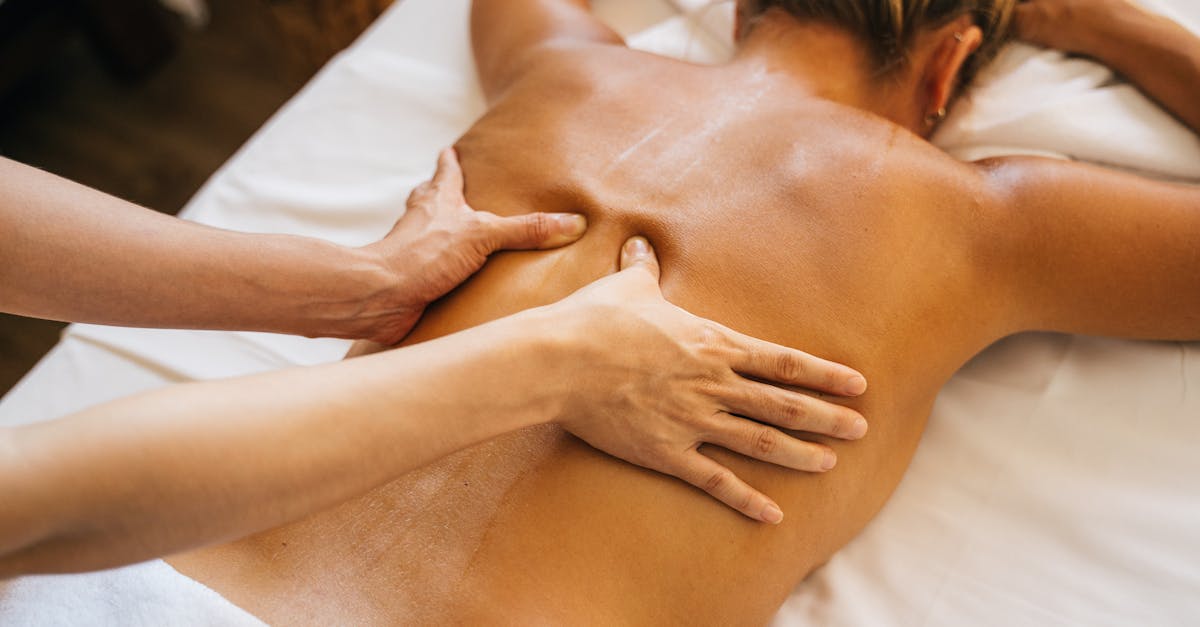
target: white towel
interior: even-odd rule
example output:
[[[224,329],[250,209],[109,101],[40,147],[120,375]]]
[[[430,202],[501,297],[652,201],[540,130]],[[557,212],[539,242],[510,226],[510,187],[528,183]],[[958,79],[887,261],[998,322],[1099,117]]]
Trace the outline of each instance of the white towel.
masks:
[[[230,603],[210,589],[179,573],[160,560],[123,568],[80,575],[23,577],[0,586],[0,624],[10,626],[62,627],[87,626],[156,627],[164,626],[181,627],[264,627],[265,623]]]
[[[960,101],[933,139],[936,144],[964,161],[1009,154],[1051,154],[1176,179],[1200,180],[1200,139],[1130,84],[1119,81],[1110,69],[1091,61],[1015,42],[1004,49],[995,62],[983,71],[975,87]]]

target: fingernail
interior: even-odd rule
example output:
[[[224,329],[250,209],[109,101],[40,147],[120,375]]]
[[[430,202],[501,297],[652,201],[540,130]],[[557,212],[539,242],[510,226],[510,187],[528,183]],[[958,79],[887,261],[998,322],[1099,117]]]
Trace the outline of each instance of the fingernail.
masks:
[[[643,256],[650,253],[650,249],[648,241],[641,236],[632,238],[627,242],[625,250],[626,254],[633,256]]]
[[[769,504],[762,510],[761,519],[765,522],[772,524],[778,524],[782,522],[783,518],[783,513],[779,507],[773,504]]]
[[[868,430],[868,424],[865,418],[859,417],[855,421],[851,431],[851,437],[856,439],[864,437]]]
[[[854,375],[845,383],[844,388],[845,393],[851,396],[859,396],[866,392],[868,385],[866,379],[860,375]]]
[[[548,240],[542,243],[541,248],[556,248],[574,242],[580,238],[587,229],[587,221],[584,216],[577,214],[554,214],[549,217],[555,223],[557,230]]]
[[[822,469],[826,471],[831,470],[836,465],[837,461],[836,455],[830,451],[826,451],[822,464]]]
[[[560,214],[555,217],[563,233],[569,236],[576,238],[580,237],[587,229],[588,224],[586,219],[583,215],[577,214]]]

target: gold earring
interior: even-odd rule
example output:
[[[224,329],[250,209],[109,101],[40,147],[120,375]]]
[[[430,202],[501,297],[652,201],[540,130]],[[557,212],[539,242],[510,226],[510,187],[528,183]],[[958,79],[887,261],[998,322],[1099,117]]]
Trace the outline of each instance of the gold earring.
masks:
[[[941,107],[934,113],[927,115],[925,121],[927,125],[932,128],[947,117],[948,113],[947,109],[945,107]]]

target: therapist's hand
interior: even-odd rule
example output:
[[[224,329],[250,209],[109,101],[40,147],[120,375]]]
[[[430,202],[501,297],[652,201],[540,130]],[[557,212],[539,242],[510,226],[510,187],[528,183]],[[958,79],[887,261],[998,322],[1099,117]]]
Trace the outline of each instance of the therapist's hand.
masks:
[[[853,440],[864,436],[868,425],[861,415],[848,408],[761,382],[768,381],[846,396],[865,393],[866,381],[857,371],[801,352],[752,338],[690,314],[666,301],[659,288],[659,262],[644,238],[633,238],[622,248],[622,271],[590,285],[550,308],[557,320],[569,321],[579,347],[572,364],[557,374],[570,389],[559,424],[596,448],[636,464],[683,479],[750,518],[772,523],[780,523],[783,514],[774,502],[697,449],[708,442],[757,459],[804,471],[825,472],[837,462],[833,451],[825,445],[800,440],[768,425]]]
[[[455,151],[448,148],[441,153],[434,178],[417,187],[408,199],[406,212],[384,239],[363,249],[376,255],[394,278],[391,288],[368,306],[362,317],[368,328],[359,336],[386,345],[396,344],[411,331],[429,304],[451,291],[480,269],[492,253],[505,249],[514,250],[545,249],[558,247],[577,241],[588,227],[582,215],[537,213],[506,217],[472,209],[465,200],[463,175]]]

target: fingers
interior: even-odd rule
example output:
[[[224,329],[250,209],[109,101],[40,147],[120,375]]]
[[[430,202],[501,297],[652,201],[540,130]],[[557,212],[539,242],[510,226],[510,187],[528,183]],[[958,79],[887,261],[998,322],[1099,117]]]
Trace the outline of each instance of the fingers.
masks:
[[[486,228],[480,231],[485,238],[489,254],[499,250],[528,250],[557,248],[577,241],[587,229],[587,221],[582,215],[559,213],[535,213],[509,217],[502,217],[480,211],[477,215]],[[439,155],[438,166],[432,182],[432,188],[443,194],[452,194],[456,200],[462,200],[464,182],[463,173],[455,150],[451,147],[443,150]]]
[[[745,381],[718,399],[731,412],[786,429],[825,435],[848,440],[860,439],[866,435],[868,428],[867,422],[861,414],[849,408],[801,394],[753,381]]]
[[[851,368],[792,349],[754,338],[726,329],[728,336],[735,348],[735,356],[730,365],[736,372],[774,383],[792,385],[843,396],[858,396],[866,392],[867,386],[866,378]]]
[[[681,471],[677,476],[749,518],[773,524],[779,524],[783,518],[782,511],[773,501],[738,478],[733,472],[697,451],[689,453]]]
[[[752,458],[797,470],[812,472],[824,472],[832,469],[836,464],[836,454],[827,446],[794,438],[776,429],[727,414],[721,413],[716,416],[712,434],[706,439],[711,443]]]
[[[500,250],[531,250],[557,248],[577,241],[587,229],[587,222],[583,215],[555,213],[534,213],[508,217],[501,217],[490,214],[482,214],[490,217],[485,218],[489,231],[488,236],[491,249],[488,253]]]
[[[661,274],[660,266],[655,253],[647,240],[643,237],[638,236],[628,239],[622,248],[620,262],[620,267],[622,271],[633,268],[643,269],[651,275],[657,284]]]
[[[464,180],[456,151],[452,148],[446,148],[439,154],[437,169],[432,179],[423,182],[413,189],[408,198],[407,203],[409,210],[417,209],[436,214],[439,209],[457,207],[463,203],[463,192]]]
[[[451,191],[461,195],[464,184],[463,173],[454,148],[448,146],[439,155],[437,170],[434,176],[433,182],[438,189]]]

